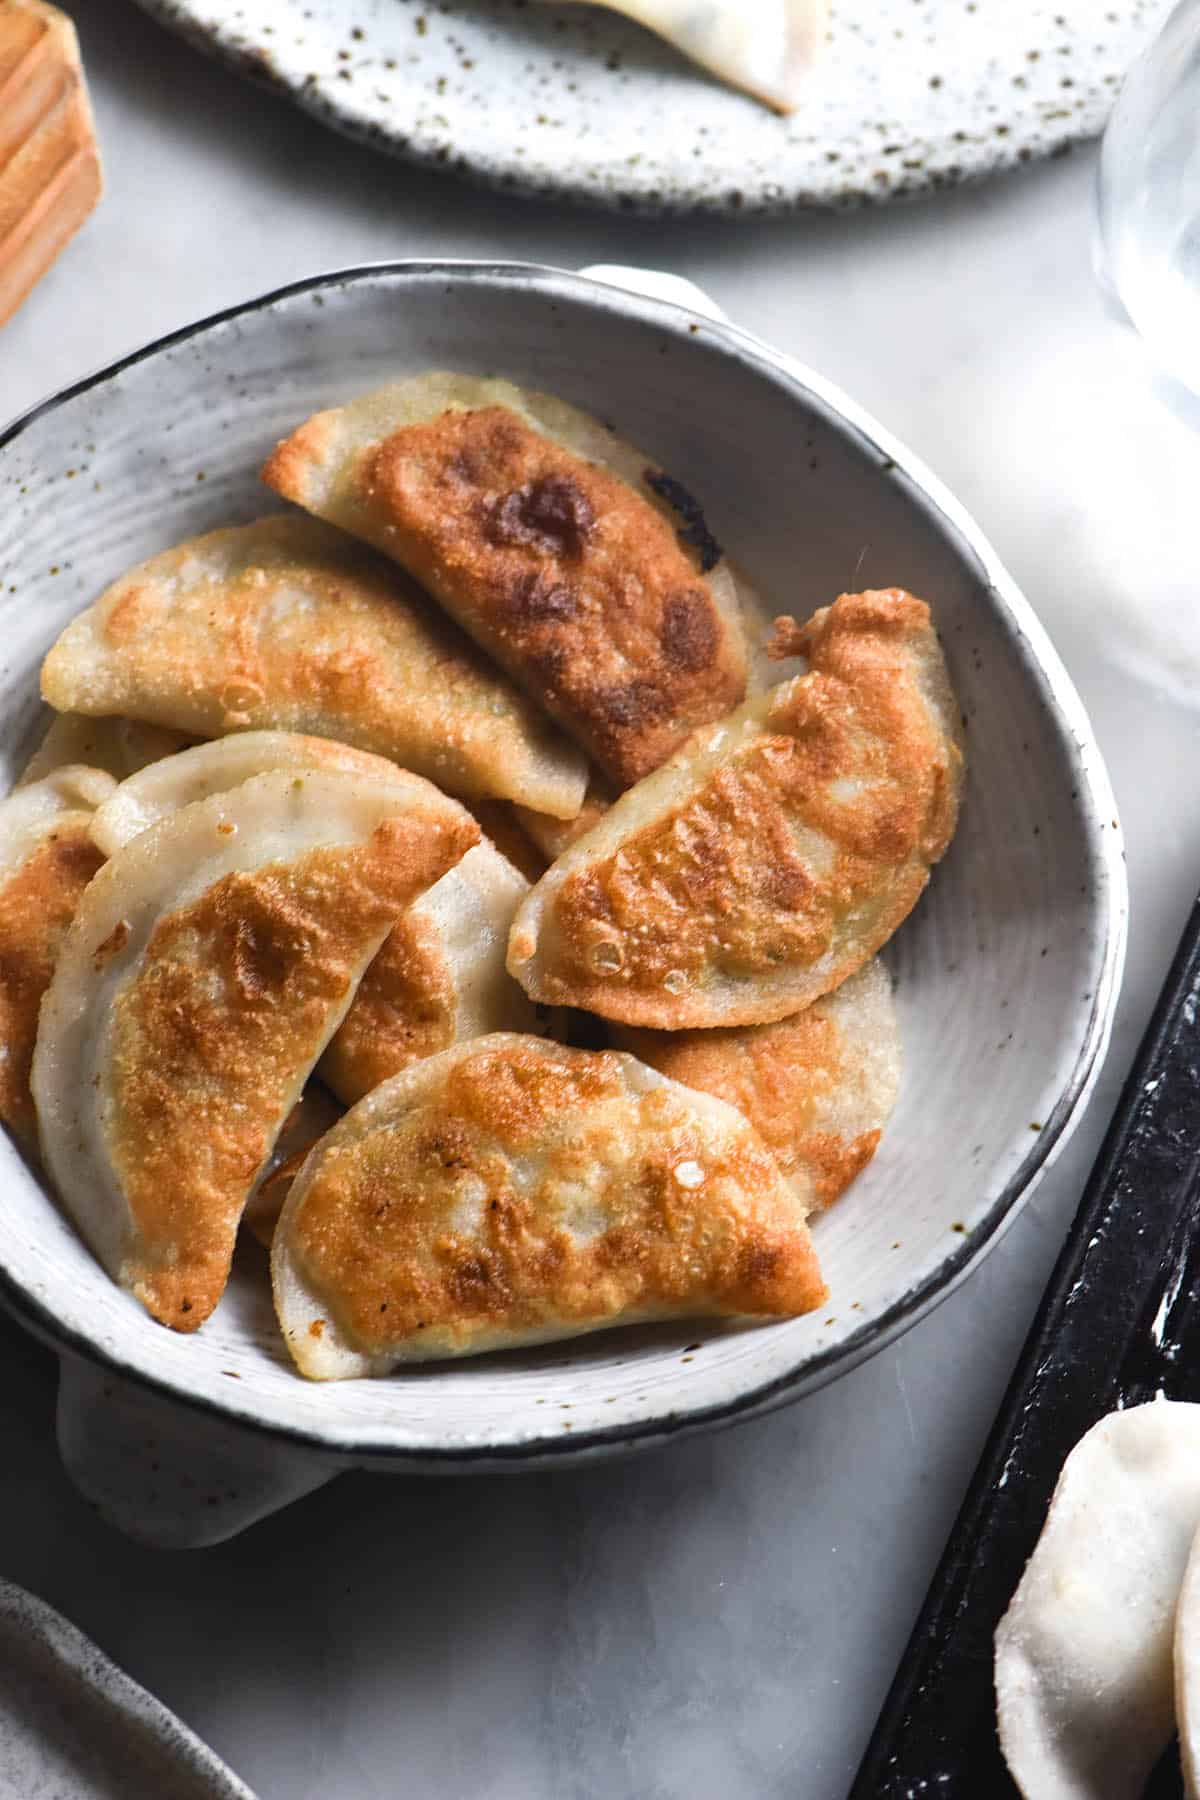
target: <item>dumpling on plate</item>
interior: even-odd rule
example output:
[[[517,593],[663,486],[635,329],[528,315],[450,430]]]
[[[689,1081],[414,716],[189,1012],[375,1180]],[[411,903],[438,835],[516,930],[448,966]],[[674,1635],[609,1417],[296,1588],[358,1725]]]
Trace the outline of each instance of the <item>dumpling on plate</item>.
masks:
[[[86,887],[105,859],[90,837],[93,808],[115,789],[114,779],[103,771],[81,765],[65,765],[19,789],[0,803],[0,1118],[27,1148],[36,1147],[37,1127],[29,1081],[42,999],[51,979],[62,942]]]
[[[804,79],[821,50],[828,29],[829,0],[755,0],[750,6],[733,0],[601,0],[604,5],[627,16],[656,33],[727,84],[746,91],[783,114],[793,111],[800,102]]]
[[[280,729],[333,738],[388,758],[464,798],[497,796],[569,819],[580,810],[587,767],[579,751],[404,578],[353,540],[313,520],[288,514],[210,533],[163,552],[124,575],[66,628],[44,661],[42,695],[54,707],[92,715],[121,714],[209,738],[249,729]]]
[[[140,769],[193,743],[192,736],[119,716],[96,718],[74,713],[58,713],[52,720],[43,739],[15,783],[20,788],[67,765],[85,765],[104,771],[120,782]]]
[[[43,1003],[32,1080],[44,1158],[66,1208],[108,1271],[161,1322],[189,1332],[204,1322],[223,1292],[241,1211],[284,1122],[354,995],[359,980],[401,912],[478,841],[478,829],[465,810],[420,779],[397,770],[386,786],[341,771],[274,771],[186,808],[135,838],[103,867],[85,891]]]
[[[500,1034],[445,1050],[372,1091],[317,1145],[292,1185],[273,1242],[272,1271],[276,1307],[289,1349],[304,1375],[321,1379],[384,1374],[400,1363],[540,1343],[629,1322],[705,1316],[792,1317],[819,1304],[825,1293],[806,1226],[769,1152],[742,1118],[718,1099],[682,1088],[624,1054],[571,1049],[534,1038]]]
[[[1125,1800],[1141,1795],[1174,1730],[1172,1650],[1177,1604],[1200,1514],[1200,1406],[1159,1399],[1109,1414],[1086,1433],[1064,1463],[1041,1534],[995,1637],[995,1680],[1000,1746],[1015,1781],[1028,1800]]]
[[[499,1029],[536,1031],[537,1010],[506,969],[507,934],[517,906],[529,890],[530,883],[484,838],[400,917],[362,979],[348,1011],[321,1061],[321,1075],[347,1105],[415,1060],[460,1039]],[[201,744],[150,766],[119,785],[92,820],[92,836],[111,855],[149,827],[189,804],[232,790],[244,781],[274,769],[335,769],[388,785],[399,772],[386,760],[326,739],[280,732],[247,732]]]
[[[726,720],[698,732],[669,763],[620,797],[595,827],[556,860],[522,905],[510,934],[509,967],[534,1000],[583,1008],[613,1020],[671,1030],[771,1022],[795,1013],[847,979],[882,946],[915,905],[955,829],[963,765],[957,708],[927,606],[899,589],[843,596],[792,634],[809,660],[808,671],[752,700]]]
[[[747,668],[736,585],[692,497],[644,456],[593,419],[558,399],[497,380],[440,372],[411,377],[309,419],[275,449],[262,474],[278,493],[379,547],[408,570],[524,689],[546,708],[620,786],[636,780],[661,763],[695,728],[727,713],[743,697]],[[535,810],[569,816],[527,800]]]
[[[616,1027],[614,1041],[644,1062],[683,1085],[716,1095],[742,1113],[767,1145],[807,1214],[828,1207],[872,1159],[896,1100],[901,1070],[901,1046],[890,976],[877,958],[831,993],[789,1018],[765,1025],[672,1033]]]
[[[1192,1541],[1176,1607],[1174,1637],[1174,1679],[1175,1713],[1187,1800],[1197,1800],[1200,1795],[1200,1532],[1199,1528]]]

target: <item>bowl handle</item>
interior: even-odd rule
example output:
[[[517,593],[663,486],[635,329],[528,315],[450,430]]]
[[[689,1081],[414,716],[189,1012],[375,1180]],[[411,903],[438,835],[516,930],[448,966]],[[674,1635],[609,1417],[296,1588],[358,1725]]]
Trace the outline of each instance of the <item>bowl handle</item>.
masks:
[[[654,299],[664,300],[702,316],[719,321],[727,321],[727,314],[706,292],[688,279],[664,271],[632,266],[599,264],[580,268],[579,274],[589,279]]]
[[[133,1539],[161,1548],[197,1548],[223,1541],[324,1484],[347,1465],[233,1424],[216,1415],[159,1396],[123,1378],[70,1355],[61,1356],[56,1430],[62,1461],[72,1481],[108,1522]]]

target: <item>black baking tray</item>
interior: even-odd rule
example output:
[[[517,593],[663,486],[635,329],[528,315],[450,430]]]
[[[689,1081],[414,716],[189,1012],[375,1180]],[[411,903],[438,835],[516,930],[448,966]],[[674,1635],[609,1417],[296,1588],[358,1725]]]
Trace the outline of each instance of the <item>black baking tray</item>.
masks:
[[[1001,1758],[996,1732],[992,1672],[993,1636],[1038,1537],[1057,1478],[1068,1453],[1096,1420],[1116,1408],[1155,1397],[1200,1400],[1200,899],[1195,906],[998,1416],[851,1791],[850,1800],[1011,1800],[1018,1794]],[[1183,1793],[1176,1750],[1171,1749],[1146,1792],[1154,1800],[1177,1800]]]

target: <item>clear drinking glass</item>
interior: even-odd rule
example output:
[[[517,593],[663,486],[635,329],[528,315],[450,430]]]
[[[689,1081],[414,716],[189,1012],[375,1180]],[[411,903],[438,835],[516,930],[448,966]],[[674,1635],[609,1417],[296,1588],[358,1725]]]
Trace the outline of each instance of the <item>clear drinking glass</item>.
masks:
[[[1169,15],[1159,35],[1130,70],[1104,136],[1099,173],[1099,228],[1102,274],[1144,342],[1154,364],[1200,396],[1200,0],[1182,0]]]

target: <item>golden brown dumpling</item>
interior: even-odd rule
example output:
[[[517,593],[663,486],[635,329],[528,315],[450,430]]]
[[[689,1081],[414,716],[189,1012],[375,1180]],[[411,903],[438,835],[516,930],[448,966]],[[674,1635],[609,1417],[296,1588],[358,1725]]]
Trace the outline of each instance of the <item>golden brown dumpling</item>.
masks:
[[[496,661],[561,723],[619,786],[651,771],[696,727],[728,712],[744,695],[746,670],[736,585],[689,494],[645,457],[591,418],[553,397],[466,374],[431,373],[404,380],[310,419],[277,447],[262,473],[276,492],[381,548],[420,581]]]
[[[401,916],[362,979],[348,1011],[322,1059],[321,1075],[347,1105],[410,1062],[460,1039],[499,1029],[536,1030],[536,1008],[506,970],[507,933],[518,903],[529,890],[529,882],[485,839]],[[365,782],[390,784],[399,772],[386,760],[327,739],[282,732],[246,732],[198,745],[156,763],[121,783],[92,819],[91,835],[105,852],[112,855],[144,830],[185,806],[232,789],[271,769],[335,769],[361,776]]]
[[[353,1003],[321,1060],[320,1076],[347,1106],[406,1067],[451,1045],[495,1031],[537,1032],[538,1011],[506,968],[507,933],[518,904],[529,891],[529,883],[485,838],[402,915],[362,979]]]
[[[671,1079],[719,1097],[740,1111],[768,1145],[806,1214],[825,1209],[872,1159],[895,1102],[900,1079],[901,1045],[890,979],[882,963],[875,959],[845,983],[798,1014],[771,1024],[672,1033],[616,1027],[613,1041]]]
[[[955,702],[927,606],[899,589],[841,597],[793,635],[810,670],[751,701],[728,719],[697,733],[669,763],[621,797],[594,828],[561,856],[521,905],[510,936],[509,967],[533,998],[547,1004],[583,1007],[613,1020],[671,1030],[769,1022],[796,1012],[845,980],[877,951],[912,909],[955,830],[963,764]]]
[[[210,533],[164,552],[123,576],[66,628],[44,662],[42,696],[55,707],[91,715],[122,714],[209,738],[249,729],[279,729],[331,738],[389,758],[464,798],[500,796],[567,819],[578,813],[587,779],[584,759],[525,697],[402,575],[349,538],[309,519],[288,514]]]
[[[86,888],[43,1003],[32,1080],[44,1158],[67,1209],[109,1272],[161,1322],[189,1332],[204,1322],[223,1292],[241,1211],[309,1074],[344,1015],[364,971],[401,912],[478,840],[478,829],[464,809],[418,778],[397,770],[390,786],[324,770],[271,772],[177,812],[118,851]]]
[[[51,979],[61,944],[85,889],[105,858],[90,839],[92,811],[117,785],[104,770],[66,764],[20,788],[0,804],[0,1118],[29,1150],[36,1146],[37,1130],[29,1079],[42,999]]]
[[[277,1310],[291,1354],[304,1374],[320,1379],[384,1373],[400,1363],[544,1342],[627,1322],[706,1316],[790,1317],[817,1306],[825,1294],[807,1228],[766,1147],[737,1112],[712,1097],[682,1088],[624,1054],[570,1049],[534,1038],[500,1034],[446,1050],[369,1093],[315,1148],[291,1188],[273,1242],[272,1271]]]

